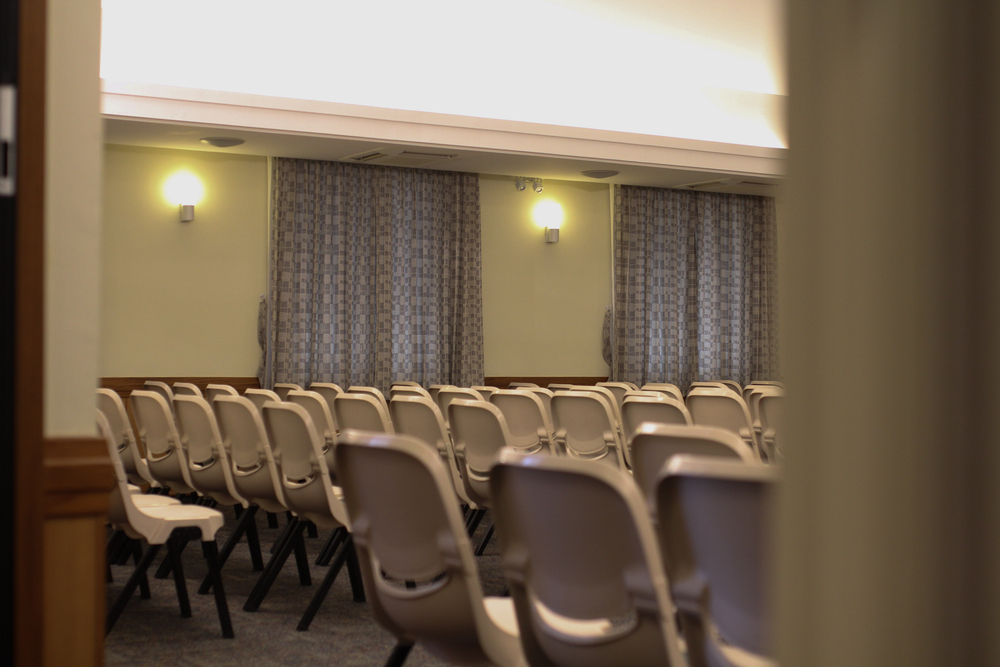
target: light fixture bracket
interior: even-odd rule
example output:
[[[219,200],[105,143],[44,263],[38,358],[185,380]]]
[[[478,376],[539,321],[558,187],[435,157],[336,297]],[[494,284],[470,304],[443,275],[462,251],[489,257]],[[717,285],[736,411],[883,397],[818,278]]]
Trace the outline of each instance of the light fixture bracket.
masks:
[[[194,205],[188,205],[180,204],[180,222],[189,222],[194,220]]]
[[[545,227],[545,243],[557,243],[559,240],[559,228],[551,228]]]

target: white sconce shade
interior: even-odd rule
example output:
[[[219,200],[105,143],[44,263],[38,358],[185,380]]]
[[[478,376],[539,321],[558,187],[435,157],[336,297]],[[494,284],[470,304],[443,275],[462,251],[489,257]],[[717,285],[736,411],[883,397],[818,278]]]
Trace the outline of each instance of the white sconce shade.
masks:
[[[180,171],[170,176],[164,184],[163,193],[169,203],[180,207],[180,222],[188,222],[194,220],[194,208],[202,199],[204,195],[204,188],[200,180],[192,173],[185,171]]]
[[[539,202],[534,206],[532,212],[533,218],[536,224],[545,229],[545,239],[546,243],[554,243],[559,241],[559,231],[564,219],[564,213],[561,205],[553,200],[547,199]]]

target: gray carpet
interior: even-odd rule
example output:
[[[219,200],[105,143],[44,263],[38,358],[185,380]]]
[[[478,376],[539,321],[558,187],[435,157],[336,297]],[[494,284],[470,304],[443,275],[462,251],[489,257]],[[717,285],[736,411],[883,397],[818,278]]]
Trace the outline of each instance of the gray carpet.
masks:
[[[308,632],[297,631],[296,626],[328,568],[313,564],[329,534],[321,530],[318,538],[305,538],[313,582],[308,588],[300,585],[292,555],[257,612],[249,613],[241,610],[260,573],[252,571],[245,538],[234,550],[224,568],[222,575],[236,639],[223,639],[212,595],[197,595],[197,589],[206,571],[199,544],[192,542],[183,553],[183,564],[192,610],[192,618],[181,619],[172,577],[160,581],[151,576],[167,552],[164,546],[149,572],[152,600],[141,600],[137,590],[106,641],[106,666],[127,667],[164,665],[219,667],[338,665],[347,667],[383,665],[396,643],[393,636],[374,622],[366,604],[353,602],[347,569],[343,568]],[[477,560],[485,595],[501,595],[505,587],[495,540]],[[130,566],[112,566],[114,582],[107,584],[107,600],[110,607],[134,568]],[[281,530],[268,529],[263,512],[258,513],[257,524],[266,563],[269,548]],[[407,659],[406,667],[435,666],[447,664],[425,653],[418,644]],[[231,508],[219,508],[226,514],[226,525],[217,535],[220,548],[236,522]],[[478,529],[473,544],[482,538],[489,522],[488,514]],[[278,520],[284,526],[284,516]]]

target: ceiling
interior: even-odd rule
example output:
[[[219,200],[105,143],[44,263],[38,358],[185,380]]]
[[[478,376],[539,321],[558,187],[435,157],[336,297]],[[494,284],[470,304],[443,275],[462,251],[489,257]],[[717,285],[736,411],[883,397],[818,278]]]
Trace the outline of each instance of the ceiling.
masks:
[[[527,155],[451,148],[444,146],[411,145],[323,136],[254,131],[217,126],[141,121],[118,118],[104,118],[104,142],[113,144],[252,155],[340,161],[378,151],[386,155],[370,163],[499,175],[520,176],[571,181],[594,181],[580,174],[583,170],[614,169],[621,173],[603,181],[612,183],[673,188],[691,184],[731,179],[729,183],[711,185],[696,188],[705,191],[771,196],[776,195],[780,179],[760,177],[731,177],[725,173],[673,169],[653,166],[592,161],[554,156]],[[237,137],[245,140],[244,144],[230,148],[215,148],[199,142],[201,138],[211,136]],[[455,157],[427,157],[428,153]],[[745,180],[761,185],[738,184]],[[404,151],[423,155],[406,155]]]

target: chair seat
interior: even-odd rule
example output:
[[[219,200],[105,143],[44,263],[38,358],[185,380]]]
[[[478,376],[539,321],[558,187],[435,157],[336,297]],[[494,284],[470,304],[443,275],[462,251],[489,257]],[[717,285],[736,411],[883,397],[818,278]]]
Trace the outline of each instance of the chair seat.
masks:
[[[518,637],[519,633],[513,600],[508,597],[484,597],[483,602],[488,616],[493,623],[500,629],[507,634],[513,637]]]
[[[161,495],[132,494],[131,500],[137,508],[146,508],[166,506],[173,506],[180,505],[181,501],[172,497]]]
[[[189,527],[201,529],[203,542],[213,540],[218,529],[222,527],[224,520],[222,513],[217,510],[202,506],[194,505],[165,505],[152,507],[136,508],[145,516],[155,520],[155,524],[148,526],[150,530],[144,536],[149,544],[164,544],[175,529]]]

